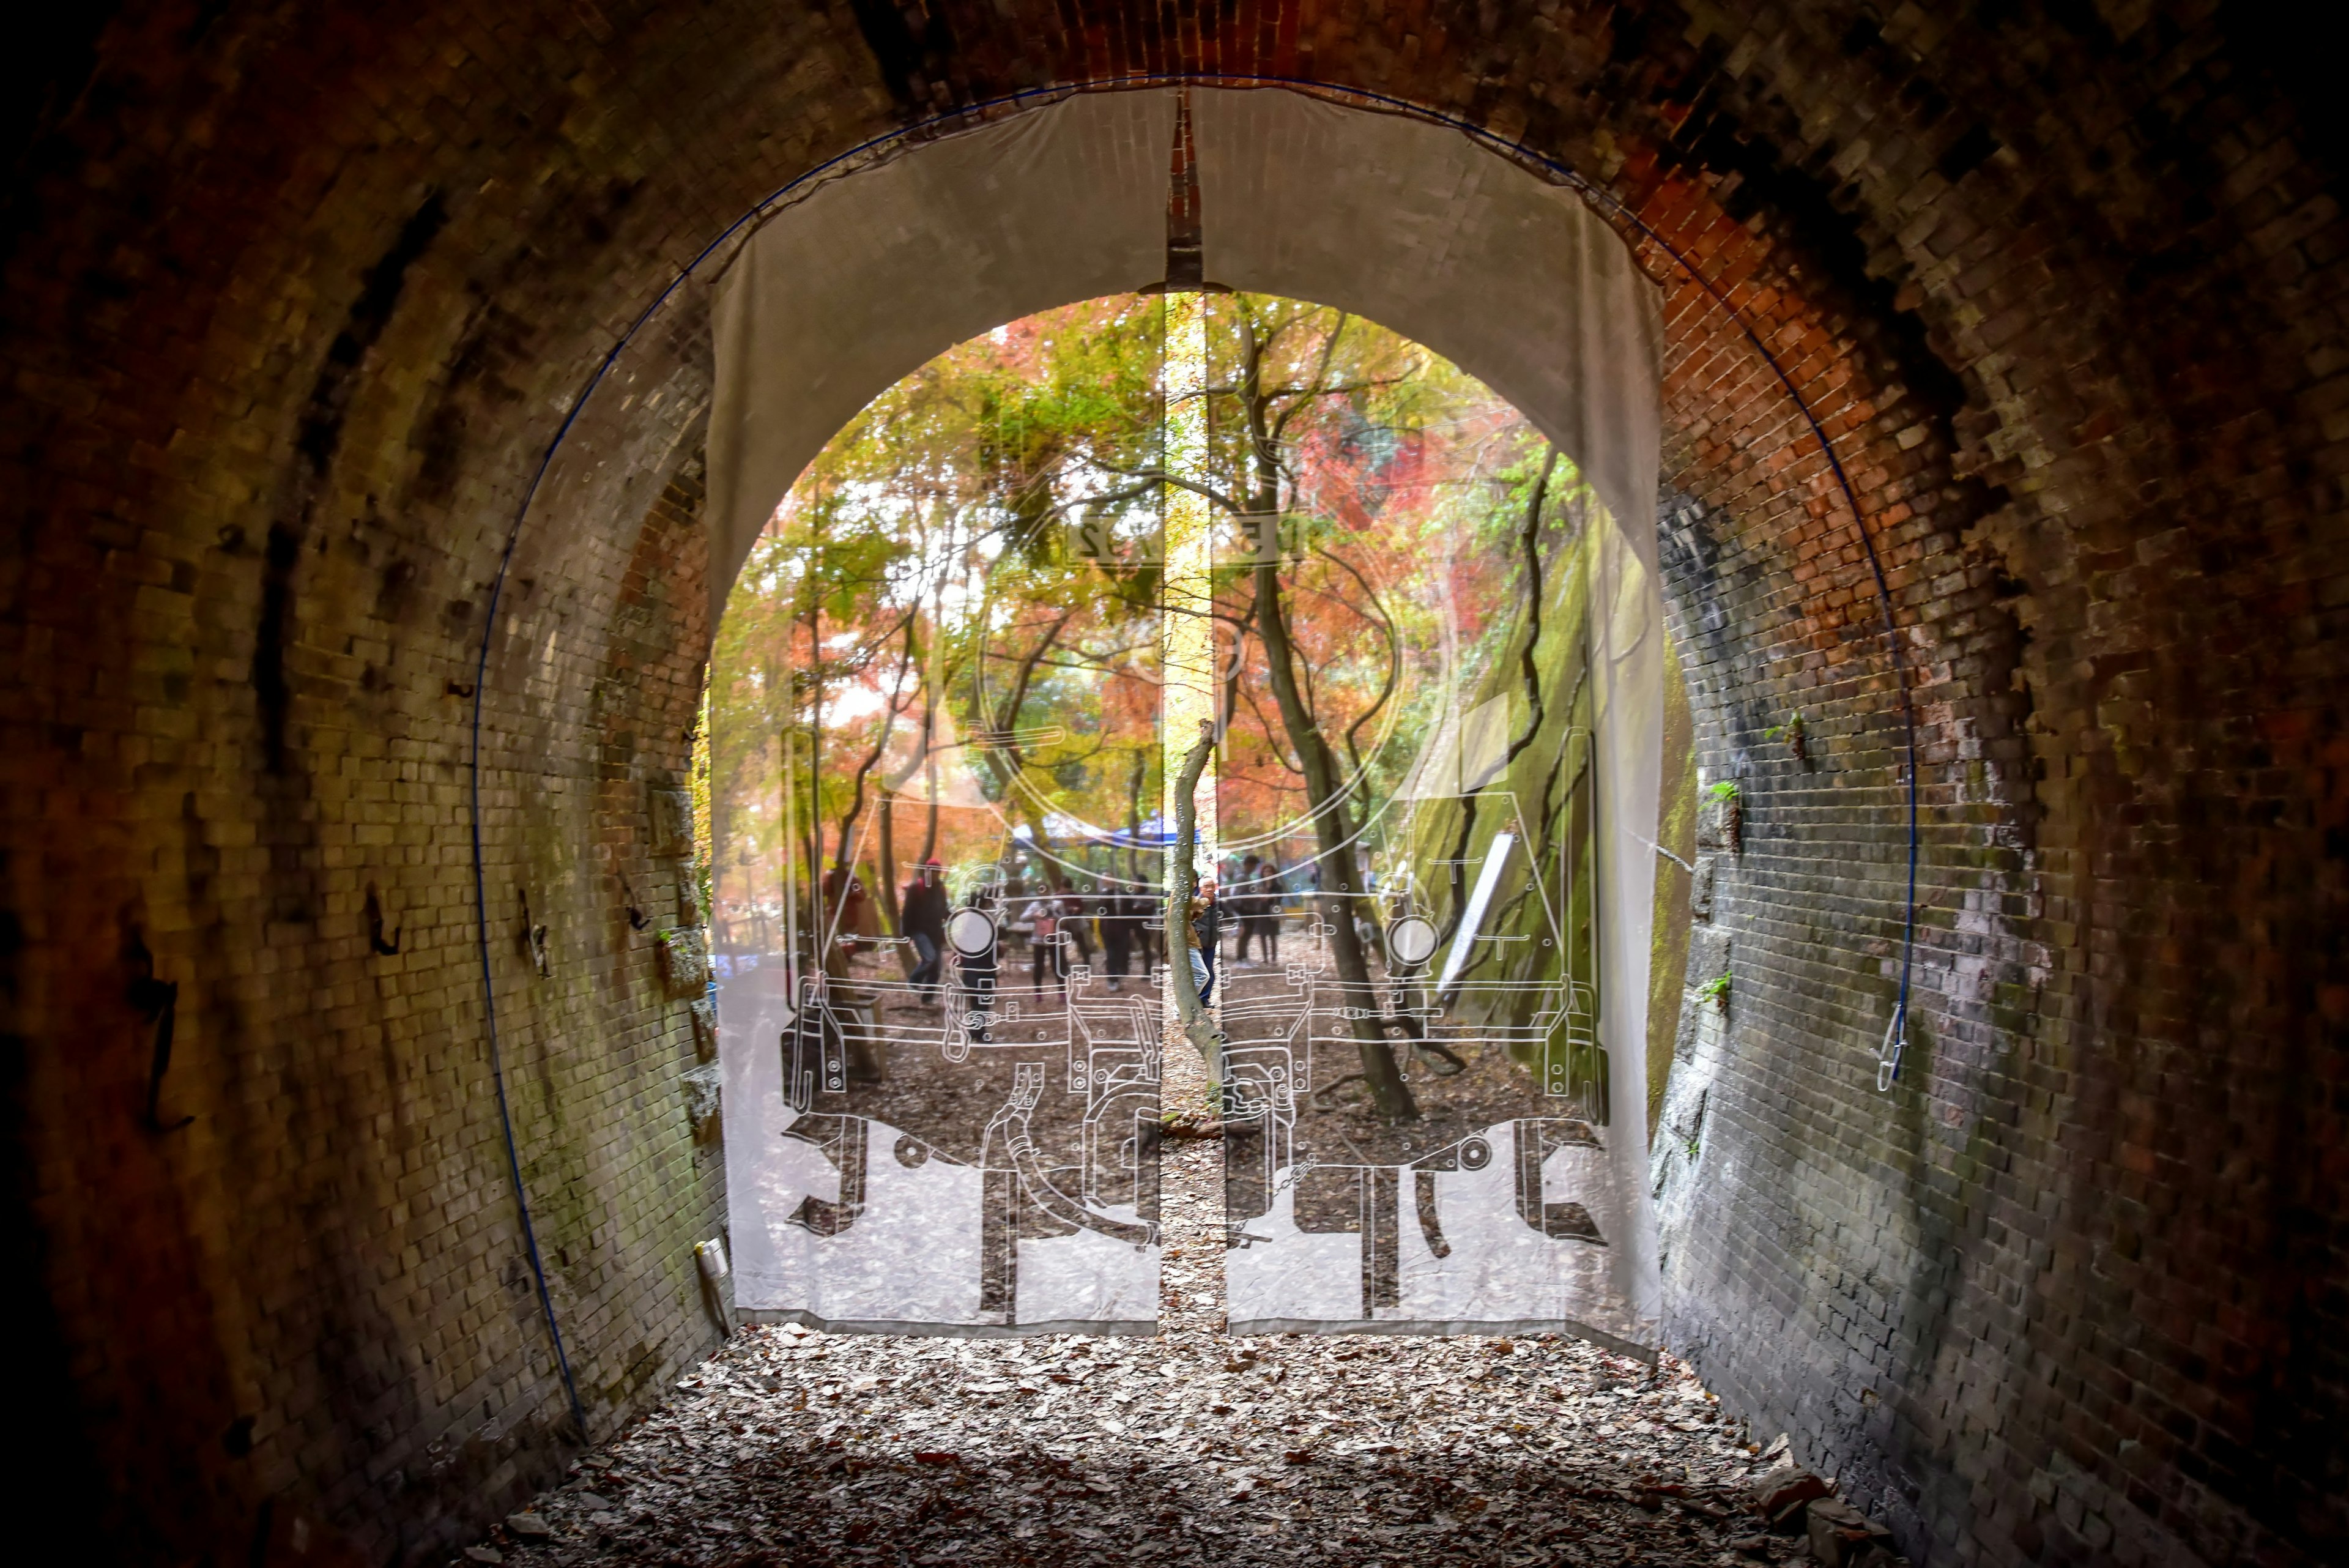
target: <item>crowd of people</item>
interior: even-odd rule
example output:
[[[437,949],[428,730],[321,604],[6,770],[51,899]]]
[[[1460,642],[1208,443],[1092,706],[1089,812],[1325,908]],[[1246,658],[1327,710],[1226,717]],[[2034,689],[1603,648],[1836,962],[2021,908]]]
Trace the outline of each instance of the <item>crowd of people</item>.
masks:
[[[916,866],[899,891],[895,924],[906,949],[907,980],[931,1005],[942,1004],[949,962],[964,972],[965,983],[983,973],[990,993],[1003,971],[1027,971],[1029,991],[1065,990],[1073,966],[1091,965],[1111,992],[1154,982],[1164,960],[1163,892],[1153,882],[1054,869],[1030,881],[1020,877],[981,877],[962,901],[986,916],[994,941],[987,952],[959,952],[948,943],[948,926],[957,906],[941,863],[931,858]],[[1317,890],[1314,875],[1288,876],[1277,863],[1252,854],[1202,875],[1191,909],[1191,963],[1203,1001],[1210,998],[1226,962],[1242,967],[1278,964],[1282,926],[1292,899]],[[842,971],[859,950],[886,946],[881,909],[860,876],[835,861],[821,879],[821,923],[827,938],[828,968]]]
[[[1072,877],[1066,870],[1054,870],[1030,882],[1019,877],[980,880],[963,901],[988,918],[994,943],[984,953],[955,950],[947,937],[955,907],[941,864],[931,859],[916,867],[899,892],[897,927],[911,950],[908,980],[932,1005],[942,1002],[947,965],[952,957],[968,982],[974,971],[983,971],[989,991],[1025,967],[1029,991],[1065,990],[1073,966],[1091,965],[1111,992],[1154,982],[1164,957],[1162,892],[1153,884],[1111,876]],[[1202,877],[1192,908],[1192,962],[1203,1000],[1211,997],[1227,937],[1235,944],[1229,961],[1238,965],[1278,963],[1280,929],[1290,890],[1277,864],[1251,854],[1226,870],[1227,883],[1212,871]],[[877,941],[875,911],[860,878],[835,864],[823,879],[829,927],[845,952]]]
[[[823,971],[838,982],[854,983],[853,962],[860,954],[895,952],[920,1006],[940,1009],[950,996],[966,1014],[991,1015],[999,991],[1024,981],[1027,992],[1066,994],[1072,970],[1088,965],[1097,985],[1110,992],[1156,983],[1167,961],[1164,891],[1155,882],[1060,867],[1029,877],[985,868],[966,886],[949,888],[947,867],[932,857],[915,866],[888,909],[887,888],[877,898],[856,870],[833,861],[797,913],[802,941],[819,930]],[[1190,908],[1188,961],[1202,1002],[1212,1001],[1226,969],[1278,965],[1283,923],[1319,889],[1315,867],[1287,873],[1275,862],[1252,854],[1204,871]],[[785,910],[770,907],[719,918],[713,960],[724,974],[747,934],[753,953],[790,928]],[[984,919],[961,920],[967,910]]]

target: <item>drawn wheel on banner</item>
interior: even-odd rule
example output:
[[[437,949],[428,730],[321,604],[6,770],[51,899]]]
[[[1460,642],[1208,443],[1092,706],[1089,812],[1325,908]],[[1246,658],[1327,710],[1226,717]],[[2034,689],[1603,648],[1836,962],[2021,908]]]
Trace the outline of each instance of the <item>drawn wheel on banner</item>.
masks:
[[[1397,967],[1414,968],[1426,962],[1433,957],[1438,944],[1438,932],[1433,923],[1423,916],[1405,915],[1391,922],[1386,930],[1387,950]]]
[[[964,959],[981,958],[995,949],[998,938],[996,921],[977,908],[966,907],[954,912],[947,921],[947,935],[949,945]]]

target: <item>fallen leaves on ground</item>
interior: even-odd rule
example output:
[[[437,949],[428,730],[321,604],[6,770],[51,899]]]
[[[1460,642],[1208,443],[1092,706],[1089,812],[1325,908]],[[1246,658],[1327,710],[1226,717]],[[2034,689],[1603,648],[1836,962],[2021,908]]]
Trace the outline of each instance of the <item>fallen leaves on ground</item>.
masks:
[[[572,1480],[520,1514],[549,1533],[502,1529],[486,1542],[522,1568],[668,1563],[750,1568],[862,1563],[923,1565],[1184,1563],[1419,1568],[1428,1564],[1739,1563],[1789,1559],[1798,1541],[1759,1532],[1745,1490],[1764,1467],[1685,1367],[1666,1357],[1655,1369],[1566,1337],[1230,1336],[1221,1332],[1219,1150],[1189,1144],[1165,1153],[1165,1317],[1157,1337],[1050,1336],[1013,1340],[831,1334],[792,1325],[745,1329],[677,1386],[665,1407],[574,1466]]]

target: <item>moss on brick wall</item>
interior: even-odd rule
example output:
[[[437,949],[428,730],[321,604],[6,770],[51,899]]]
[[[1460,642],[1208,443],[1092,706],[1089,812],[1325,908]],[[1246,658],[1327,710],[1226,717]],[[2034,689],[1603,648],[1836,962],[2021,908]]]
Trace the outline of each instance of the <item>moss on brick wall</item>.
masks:
[[[1655,902],[1650,962],[1648,1010],[1648,1130],[1651,1147],[1656,1140],[1681,1032],[1691,948],[1692,873],[1688,866],[1695,853],[1699,796],[1692,710],[1678,641],[1667,635],[1661,783],[1656,842],[1664,852],[1655,856]]]
[[[1597,1037],[1595,823],[1589,608],[1593,527],[1609,525],[1562,465],[1554,497],[1511,576],[1507,615],[1499,623],[1468,628],[1476,638],[1469,659],[1478,669],[1418,781],[1428,798],[1410,807],[1407,863],[1421,869],[1417,893],[1439,931],[1439,953],[1450,952],[1481,864],[1499,833],[1512,834],[1513,843],[1479,929],[1512,940],[1475,943],[1456,978],[1463,982],[1504,981],[1517,989],[1504,992],[1465,992],[1445,1005],[1460,1020],[1526,1026],[1546,1007],[1559,1012],[1547,1039],[1519,1053],[1538,1084],[1578,1101],[1594,1120],[1605,1121],[1609,1073]],[[1443,778],[1450,765],[1477,776]],[[1562,1006],[1569,981],[1579,993]],[[1478,713],[1497,721],[1479,729]]]

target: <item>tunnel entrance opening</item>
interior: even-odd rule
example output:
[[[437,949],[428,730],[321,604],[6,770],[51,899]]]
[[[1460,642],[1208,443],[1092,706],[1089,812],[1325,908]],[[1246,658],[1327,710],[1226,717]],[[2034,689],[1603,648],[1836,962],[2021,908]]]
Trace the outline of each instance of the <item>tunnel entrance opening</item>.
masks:
[[[701,806],[725,1096],[736,1304],[826,1325],[946,1332],[1149,1331],[1158,1315],[1158,1147],[1168,1131],[1222,1133],[1234,1329],[1574,1330],[1625,1348],[1644,1339],[1623,1260],[1640,1215],[1609,1168],[1611,1096],[1598,1023],[1592,566],[1606,511],[1574,463],[1493,392],[1420,345],[1342,310],[1265,296],[1121,296],[1012,322],[936,358],[866,407],[794,483],[733,588],[712,668]],[[1188,1054],[1163,966],[1193,968],[1220,1031],[1193,1115],[1159,1104],[1165,1050]],[[1188,931],[1169,923],[1179,752],[1203,722],[1219,738],[1195,791],[1200,898]]]

